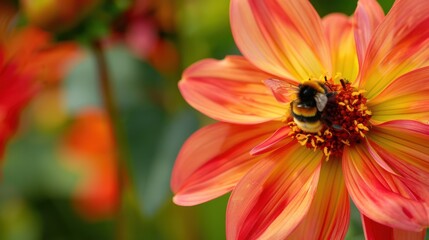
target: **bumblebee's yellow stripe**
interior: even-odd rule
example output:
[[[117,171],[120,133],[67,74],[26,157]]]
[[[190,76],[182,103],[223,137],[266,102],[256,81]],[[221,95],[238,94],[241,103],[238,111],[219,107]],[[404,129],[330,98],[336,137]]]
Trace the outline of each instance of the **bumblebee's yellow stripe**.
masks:
[[[297,115],[299,115],[305,117],[312,117],[316,116],[317,112],[317,108],[316,107],[308,108],[299,107],[297,106],[298,104],[297,102],[293,102],[292,106],[293,108],[293,113]]]
[[[321,121],[311,122],[302,122],[295,118],[294,117],[294,121],[300,129],[306,132],[309,132],[314,133],[319,131],[322,129],[323,125]]]
[[[323,86],[323,83],[319,81],[306,81],[301,84],[304,86],[308,86],[314,89],[318,92],[322,93],[326,93],[325,89],[321,86]]]

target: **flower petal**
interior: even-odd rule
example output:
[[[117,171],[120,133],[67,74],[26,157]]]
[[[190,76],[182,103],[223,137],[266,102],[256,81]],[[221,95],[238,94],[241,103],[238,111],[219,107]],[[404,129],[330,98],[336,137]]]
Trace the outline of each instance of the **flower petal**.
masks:
[[[358,66],[358,62],[352,24],[351,19],[345,15],[336,13],[325,16],[323,19],[323,23],[329,44],[331,49],[332,63],[333,67],[332,71],[332,75],[339,73],[341,73],[343,77],[349,80],[354,81],[357,76],[359,67]]]
[[[429,67],[424,67],[406,74],[396,79],[379,94],[368,102],[368,108],[372,111],[373,115],[371,120],[382,122],[396,120],[407,119],[428,122],[429,120]]]
[[[271,0],[267,1],[253,0],[232,0],[230,14],[232,32],[236,43],[238,47],[246,58],[261,69],[276,75],[301,81],[305,80],[313,76],[318,77],[330,69],[330,59],[328,46],[323,37],[322,26],[320,18],[310,2],[306,0],[291,0],[287,1]]]
[[[306,214],[310,206],[312,200],[315,193],[319,176],[322,154],[302,147],[294,142],[272,153],[253,167],[251,171],[241,180],[233,191],[228,204],[227,215],[227,239],[284,239],[297,225]]]
[[[346,185],[352,199],[361,213],[378,222],[391,227],[412,231],[421,231],[429,222],[429,208],[426,202],[429,197],[429,193],[427,187],[402,177],[391,174],[378,165],[368,152],[364,144],[345,148],[343,156],[343,169]]]
[[[172,173],[171,186],[175,195],[173,200],[176,204],[183,205],[195,205],[212,199],[222,195],[230,191],[242,177],[254,164],[261,159],[258,157],[252,157],[249,153],[253,147],[268,137],[280,126],[278,122],[270,122],[270,123],[254,125],[235,125],[224,123],[218,123],[202,128],[191,136],[184,144],[178,156]]]
[[[366,56],[361,70],[360,87],[367,90],[367,98],[371,99],[389,85],[393,80],[406,73],[429,64],[429,28],[427,27],[429,24],[429,5],[426,0],[403,0],[396,1],[391,10],[376,30],[369,44]]]
[[[287,143],[293,139],[291,138],[287,138],[288,135],[290,131],[290,127],[288,126],[283,126],[275,131],[272,135],[261,143],[254,147],[250,152],[251,155],[257,155],[271,151],[280,147],[289,144]]]
[[[285,113],[285,108],[278,103],[268,88],[263,84],[263,80],[275,77],[261,71],[252,65],[243,57],[233,56],[220,61],[211,59],[202,60],[189,67],[184,73],[179,85],[180,90],[183,96],[190,105],[208,116],[220,121],[243,124],[248,124],[264,122],[283,117]]]
[[[427,144],[429,141],[429,126],[420,122],[410,121],[393,121],[375,126],[371,129],[371,133],[368,137],[368,145],[370,145],[370,153],[374,152],[398,175],[427,186],[429,189],[429,145]],[[426,200],[429,204],[429,199]]]
[[[357,7],[353,16],[354,27],[354,35],[356,44],[356,48],[360,65],[361,66],[363,62],[368,45],[375,30],[384,18],[384,14],[383,10],[379,4],[374,0],[359,0]]]
[[[344,239],[348,229],[350,217],[350,209],[349,196],[344,182],[340,159],[332,159],[322,164],[319,181],[316,194],[313,200],[309,211],[306,216],[288,238],[289,239]]]
[[[376,222],[372,220],[364,215],[362,215],[362,221],[364,229],[365,235],[365,239],[368,240],[390,239],[399,240],[416,240],[421,239],[421,240],[425,239],[426,230],[417,232],[401,230],[402,229],[396,229]]]

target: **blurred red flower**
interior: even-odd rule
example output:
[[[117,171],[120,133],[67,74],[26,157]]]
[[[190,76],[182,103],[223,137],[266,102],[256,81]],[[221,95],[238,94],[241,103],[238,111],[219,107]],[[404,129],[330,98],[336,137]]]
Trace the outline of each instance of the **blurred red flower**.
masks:
[[[118,202],[118,187],[117,183],[115,145],[113,141],[111,126],[106,115],[102,112],[98,110],[88,110],[78,115],[75,120],[64,139],[63,146],[68,165],[80,173],[80,176],[74,197],[74,203],[79,213],[84,217],[88,219],[97,219],[110,216],[114,211]]]
[[[62,74],[64,64],[75,51],[75,46],[71,44],[63,44],[53,45],[50,36],[42,31],[35,28],[29,27],[18,29],[14,28],[14,23],[15,9],[3,3],[0,6],[0,99],[0,155],[3,154],[4,148],[7,141],[16,131],[18,126],[19,115],[30,99],[34,96],[36,89],[39,89],[44,85],[40,84],[58,80]]]
[[[31,82],[31,75],[23,74],[19,71],[19,66],[15,63],[6,60],[5,55],[4,46],[0,46],[0,156],[3,155],[5,144],[16,131],[18,126],[18,121],[21,111],[35,92],[35,86]]]
[[[179,65],[179,58],[177,49],[167,36],[173,36],[175,31],[175,25],[174,4],[172,0],[161,0],[155,1],[139,0],[135,0],[129,8],[117,22],[111,40],[116,40],[124,41],[134,54],[143,59],[147,60],[156,68],[162,72],[171,72],[177,70]]]

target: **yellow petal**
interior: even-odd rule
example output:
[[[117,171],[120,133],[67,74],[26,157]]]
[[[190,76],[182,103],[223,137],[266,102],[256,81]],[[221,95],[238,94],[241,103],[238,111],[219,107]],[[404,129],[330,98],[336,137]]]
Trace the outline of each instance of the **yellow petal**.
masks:
[[[354,33],[356,42],[356,46],[359,62],[361,67],[364,60],[367,48],[370,41],[375,30],[382,21],[384,17],[384,13],[383,10],[376,0],[359,0],[358,5],[355,11],[353,16],[354,28]]]
[[[368,107],[373,113],[372,120],[382,122],[396,120],[404,120],[402,119],[421,121],[427,123],[429,119],[429,67],[423,67],[425,68],[418,69],[402,76],[395,80],[385,89],[378,95],[372,99],[369,100]]]
[[[299,240],[304,239],[344,239],[347,232],[350,218],[350,209],[349,196],[344,182],[340,159],[331,159],[325,163],[323,161],[316,194],[311,204],[310,210],[308,212],[301,222],[288,238],[289,239],[295,239]]]
[[[330,58],[328,46],[323,36],[322,26],[320,18],[310,2],[306,0],[290,0],[286,1],[272,0],[267,1],[253,0],[232,0],[230,14],[232,31],[236,44],[246,58],[261,69],[272,74],[301,81],[306,80],[310,77],[318,77],[331,69],[330,62]]]
[[[429,5],[426,0],[402,0],[396,2],[384,20],[375,31],[367,49],[364,62],[362,66],[360,78],[360,88],[367,90],[367,98],[372,99],[398,77],[406,73],[421,67],[428,66],[429,62],[429,27],[428,29],[429,21]]]
[[[345,15],[336,13],[334,14],[330,14],[323,18],[323,23],[329,44],[331,49],[332,61],[332,70],[331,72],[334,77],[337,73],[341,73],[344,78],[350,81],[354,81],[357,76],[359,68],[357,55],[354,37],[353,26],[350,18]]]

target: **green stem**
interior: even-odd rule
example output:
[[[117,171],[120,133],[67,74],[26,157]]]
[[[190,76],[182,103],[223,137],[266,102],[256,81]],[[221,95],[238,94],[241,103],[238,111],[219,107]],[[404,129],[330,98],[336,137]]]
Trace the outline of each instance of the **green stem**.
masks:
[[[104,105],[106,111],[112,128],[112,134],[114,143],[116,147],[115,151],[117,162],[117,178],[118,182],[117,201],[117,205],[115,213],[115,220],[116,240],[124,239],[125,229],[124,230],[125,222],[123,211],[123,198],[126,181],[125,177],[126,169],[125,155],[121,147],[121,138],[119,117],[118,110],[112,89],[110,76],[109,74],[108,67],[104,50],[100,42],[97,41],[92,44],[92,48],[94,53],[96,62],[100,87]]]

